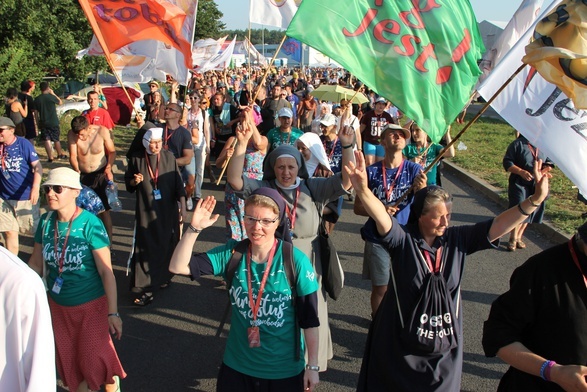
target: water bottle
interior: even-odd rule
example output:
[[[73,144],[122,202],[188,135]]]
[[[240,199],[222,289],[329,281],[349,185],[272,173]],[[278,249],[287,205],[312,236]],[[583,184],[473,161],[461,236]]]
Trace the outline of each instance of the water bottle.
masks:
[[[76,205],[96,215],[97,215],[105,210],[103,203],[95,191],[88,187],[82,184],[82,189],[79,195],[76,200]]]
[[[113,212],[114,211],[121,211],[122,209],[122,205],[118,197],[118,189],[116,184],[112,181],[108,181],[106,188],[106,193],[109,205]]]

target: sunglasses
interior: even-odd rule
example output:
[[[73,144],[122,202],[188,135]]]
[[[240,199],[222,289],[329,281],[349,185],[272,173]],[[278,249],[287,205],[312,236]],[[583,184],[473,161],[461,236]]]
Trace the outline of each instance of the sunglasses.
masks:
[[[44,184],[43,189],[46,195],[47,194],[51,191],[49,190],[53,190],[55,194],[61,194],[65,188],[66,187],[64,187],[60,185],[45,185]]]
[[[181,110],[176,108],[173,108],[167,107],[163,110],[168,111],[173,111],[179,113],[181,113]]]
[[[279,218],[279,216],[272,220],[270,219],[260,219],[252,217],[253,216],[244,215],[245,221],[248,224],[253,225],[258,222],[262,227],[267,227],[276,222]]]
[[[6,130],[11,129],[8,127],[0,127],[0,133],[1,133]]]

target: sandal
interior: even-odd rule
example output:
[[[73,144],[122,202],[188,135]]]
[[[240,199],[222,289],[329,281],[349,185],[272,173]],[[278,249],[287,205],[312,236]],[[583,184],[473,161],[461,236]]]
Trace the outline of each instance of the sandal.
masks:
[[[517,240],[516,247],[519,249],[524,249],[526,248],[526,244],[520,239],[521,240]]]
[[[508,242],[507,249],[507,250],[511,252],[515,251],[517,246],[517,242],[515,240],[511,240]]]
[[[169,287],[173,281],[169,280],[160,285],[160,289],[165,289]]]
[[[154,299],[153,294],[149,292],[145,292],[139,297],[134,300],[133,303],[138,306],[145,306],[151,303]]]

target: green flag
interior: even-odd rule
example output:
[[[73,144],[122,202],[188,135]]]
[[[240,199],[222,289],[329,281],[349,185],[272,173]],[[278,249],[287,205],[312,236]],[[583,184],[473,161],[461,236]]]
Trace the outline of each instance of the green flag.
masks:
[[[467,103],[480,72],[477,63],[484,50],[473,12],[468,0],[359,0],[340,2],[317,0],[303,0],[287,31],[287,35],[303,42],[334,59],[380,95],[388,99],[409,117],[415,120],[428,134],[434,142],[439,142],[448,127]]]

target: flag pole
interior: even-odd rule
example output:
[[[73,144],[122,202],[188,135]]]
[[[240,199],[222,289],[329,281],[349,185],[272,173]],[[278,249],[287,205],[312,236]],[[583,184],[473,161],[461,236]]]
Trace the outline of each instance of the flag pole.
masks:
[[[444,152],[454,145],[459,138],[473,125],[489,107],[490,105],[497,97],[511,82],[524,68],[528,64],[522,64],[504,83],[493,95],[485,104],[481,109],[465,126],[447,145],[443,150]],[[431,164],[424,169],[423,173],[426,174],[438,163],[444,154],[440,154],[433,160]],[[409,194],[413,190],[413,186],[411,186],[394,205],[394,207],[398,206]]]
[[[257,87],[257,88],[253,97],[252,102],[254,103],[257,97],[259,92],[263,85],[267,77],[271,67],[273,64],[287,37],[287,35],[284,35],[269,64],[268,65],[266,70],[261,81]]]
[[[228,164],[232,156],[231,157],[227,157],[222,166],[222,170],[219,176],[218,177],[216,184],[217,186],[219,185],[226,170],[227,170]],[[235,136],[230,148],[236,148],[237,142],[238,144],[238,140]]]

